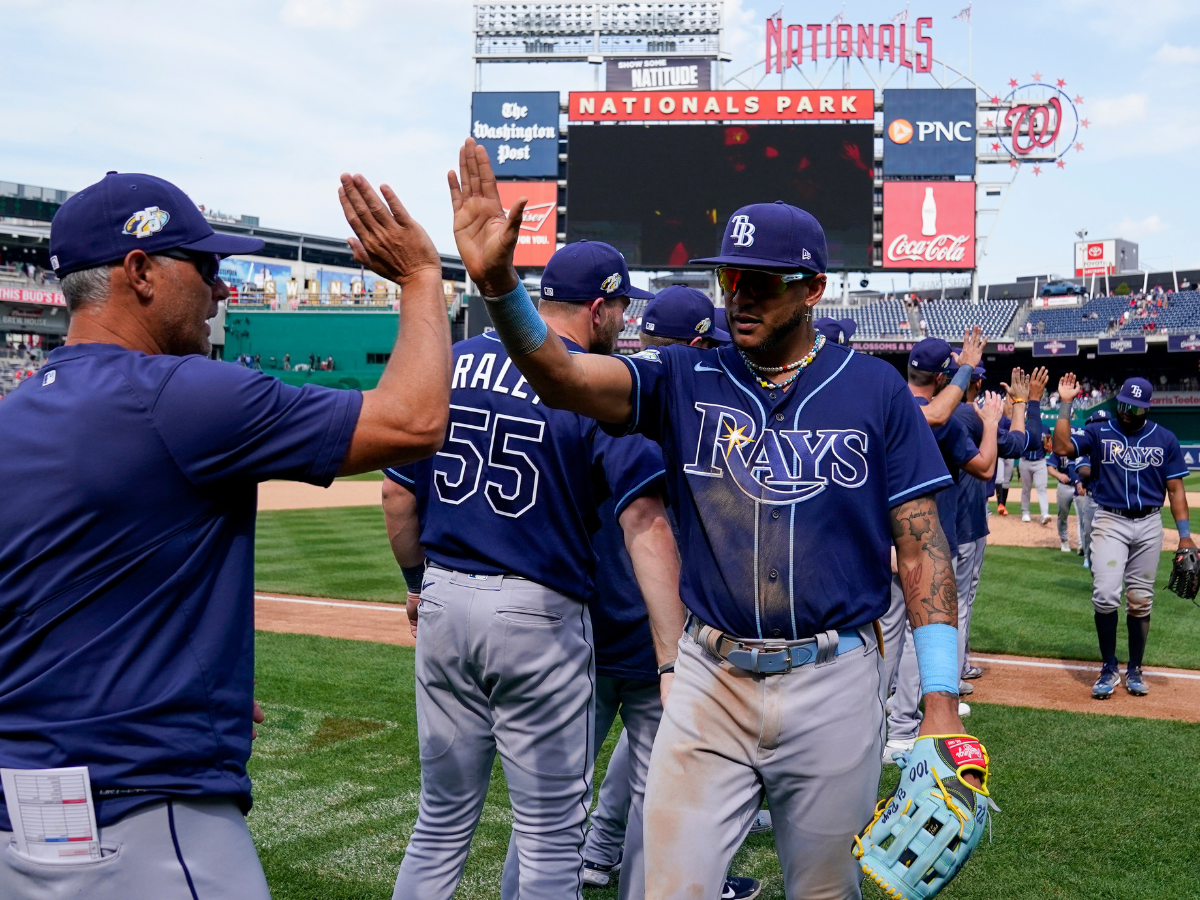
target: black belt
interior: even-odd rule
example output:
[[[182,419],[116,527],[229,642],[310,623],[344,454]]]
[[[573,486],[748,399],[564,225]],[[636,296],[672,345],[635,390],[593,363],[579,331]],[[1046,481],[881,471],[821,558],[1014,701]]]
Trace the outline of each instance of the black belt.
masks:
[[[1158,514],[1160,511],[1160,507],[1129,509],[1118,509],[1105,506],[1100,507],[1105,511],[1128,519],[1135,520]]]

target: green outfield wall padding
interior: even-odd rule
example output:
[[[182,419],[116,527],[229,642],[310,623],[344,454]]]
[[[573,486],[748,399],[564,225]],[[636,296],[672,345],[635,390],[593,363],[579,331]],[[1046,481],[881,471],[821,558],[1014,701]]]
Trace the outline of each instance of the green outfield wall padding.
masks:
[[[285,312],[262,310],[245,311],[232,309],[226,313],[223,359],[233,361],[240,355],[259,356],[262,370],[292,384],[316,383],[336,387],[366,389],[373,388],[382,372],[395,341],[399,325],[399,313],[391,311],[321,311]],[[310,353],[323,361],[332,355],[335,366],[333,371],[295,372],[295,365],[309,363]],[[289,355],[293,370],[282,370],[284,355]]]

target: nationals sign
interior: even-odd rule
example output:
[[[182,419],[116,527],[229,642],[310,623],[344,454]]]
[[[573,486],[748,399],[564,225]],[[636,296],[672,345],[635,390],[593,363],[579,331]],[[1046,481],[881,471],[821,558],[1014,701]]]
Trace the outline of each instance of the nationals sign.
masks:
[[[497,185],[501,203],[506,215],[514,203],[522,196],[528,198],[519,231],[513,261],[514,266],[542,267],[546,265],[556,248],[558,186],[556,181],[499,181]]]
[[[943,182],[884,182],[883,190],[883,268],[909,270],[927,269],[941,271],[975,268],[975,210],[976,188],[973,182]]]
[[[762,120],[786,122],[824,120],[837,121],[874,120],[874,91],[869,89],[831,89],[827,90],[704,91],[570,92],[568,120],[572,122],[591,121],[699,121]]]

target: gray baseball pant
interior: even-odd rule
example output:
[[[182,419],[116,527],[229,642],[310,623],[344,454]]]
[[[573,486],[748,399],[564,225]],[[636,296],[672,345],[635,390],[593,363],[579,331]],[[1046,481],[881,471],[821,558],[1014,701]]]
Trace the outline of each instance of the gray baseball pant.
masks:
[[[590,825],[585,846],[585,860],[607,866],[615,865],[621,857],[626,837],[626,830],[631,800],[629,744],[627,731],[623,730],[610,758],[604,779],[598,792],[597,804],[590,817]]]
[[[883,643],[883,657],[881,683],[881,696],[885,703],[894,690],[900,660],[904,646],[905,632],[908,625],[907,612],[902,588],[898,576],[893,573],[891,581],[889,610],[879,620]]]
[[[1107,613],[1118,611],[1121,604],[1121,588],[1124,581],[1127,615],[1136,618],[1150,616],[1154,591],[1154,580],[1162,551],[1163,527],[1158,511],[1134,521],[1098,508],[1094,517],[1091,550],[1093,585],[1092,601],[1096,612]]]
[[[972,542],[959,545],[955,563],[956,584],[958,591],[958,646],[960,666],[960,675],[965,672],[969,664],[969,637],[972,611],[980,579],[987,538],[984,536]]]
[[[102,858],[78,865],[44,864],[17,853],[11,832],[0,832],[0,900],[131,900],[136,897],[157,900],[204,900],[235,897],[250,900],[270,900],[267,883],[244,817],[235,802],[227,798],[173,799],[143,807],[100,829]]]
[[[1091,557],[1091,541],[1094,518],[1097,506],[1092,495],[1085,494],[1076,496],[1075,500],[1079,538],[1079,546],[1085,559],[1090,563]]]
[[[499,751],[508,786],[519,867],[519,892],[523,900],[561,900],[581,896],[584,830],[591,789],[594,734],[594,659],[591,623],[587,605],[526,579],[510,576],[479,576],[429,566],[419,606],[420,632],[416,650],[416,710],[421,769],[419,814],[396,880],[393,900],[450,900],[459,881],[486,796],[494,757]]]
[[[1077,498],[1074,485],[1058,482],[1056,489],[1057,515],[1057,524],[1060,541],[1069,542],[1068,518],[1073,504]]]
[[[1023,516],[1029,514],[1031,488],[1036,489],[1038,501],[1042,516],[1048,515],[1047,477],[1047,464],[1045,458],[1033,461],[1024,459],[1019,460],[1019,467],[1021,486],[1021,511]]]
[[[998,458],[996,464],[996,484],[1003,486],[1008,485],[1012,479],[1014,463],[1014,459]]]
[[[854,836],[871,820],[877,797],[883,740],[879,656],[870,626],[861,631],[867,643],[822,665],[807,665],[779,675],[759,675],[738,669],[702,648],[686,632],[680,640],[676,674],[654,746],[645,797],[646,893],[648,900],[707,900],[720,897],[729,864],[746,837],[765,795],[769,802],[786,896],[791,900],[859,898],[862,873],[850,851]]]
[[[652,748],[662,714],[662,707],[658,682],[597,676],[594,754],[598,753],[619,711],[624,727],[621,740],[627,746],[626,765],[614,771],[611,762],[601,792],[601,798],[610,779],[623,781],[623,794],[629,798],[625,809],[608,811],[609,825],[620,825],[596,841],[610,844],[615,837],[616,851],[610,862],[589,855],[597,823],[594,815],[583,857],[589,861],[615,864],[624,842],[624,855],[618,893],[620,900],[641,900],[645,893],[645,874],[642,818],[646,779]],[[519,868],[514,831],[510,841],[502,879],[501,900],[516,900],[520,895],[518,883]]]

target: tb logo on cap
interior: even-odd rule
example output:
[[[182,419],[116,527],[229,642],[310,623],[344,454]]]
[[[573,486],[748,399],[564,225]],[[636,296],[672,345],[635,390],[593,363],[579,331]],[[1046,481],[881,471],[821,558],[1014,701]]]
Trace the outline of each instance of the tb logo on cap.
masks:
[[[137,212],[128,219],[123,228],[123,234],[132,235],[138,238],[148,237],[162,230],[170,218],[170,214],[156,206],[151,206]]]
[[[755,226],[750,223],[748,215],[737,215],[731,218],[732,228],[730,234],[734,241],[735,246],[747,247],[752,245],[754,241]]]

